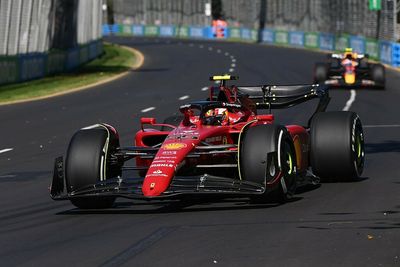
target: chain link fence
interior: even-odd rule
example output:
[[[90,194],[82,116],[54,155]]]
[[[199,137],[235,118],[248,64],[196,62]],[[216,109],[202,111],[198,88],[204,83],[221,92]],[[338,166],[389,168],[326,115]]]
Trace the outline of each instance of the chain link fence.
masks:
[[[390,40],[399,40],[400,28],[397,19],[399,5],[398,0],[381,0],[381,11],[375,11],[369,10],[369,0],[259,0],[255,1],[237,0],[221,0],[223,8],[224,15],[229,25],[240,27],[256,28],[260,25],[259,20],[263,12],[265,16],[265,27],[281,30],[298,30],[312,32],[325,32],[337,34],[344,34],[359,35],[371,38]],[[264,5],[264,9],[260,8]]]
[[[101,27],[102,19],[101,0],[0,0],[0,55],[15,55],[31,53],[42,53],[48,51],[53,48],[62,49],[67,49],[81,44],[85,44],[101,38]]]
[[[116,24],[128,24],[171,25],[211,25],[211,18],[205,15],[205,3],[211,3],[211,0],[113,0],[114,19]]]
[[[360,35],[365,37],[395,41],[399,39],[400,33],[400,27],[397,21],[397,16],[400,0],[381,0],[381,11],[375,11],[369,10],[369,0],[247,0],[220,0],[222,7],[222,15],[230,27],[244,27],[256,29],[260,27],[271,28],[281,30],[295,30],[313,32],[323,32],[337,34],[343,34]],[[211,18],[205,16],[205,4],[213,2],[209,0],[114,0],[113,3],[115,23],[120,24],[167,25],[199,25],[210,26]]]

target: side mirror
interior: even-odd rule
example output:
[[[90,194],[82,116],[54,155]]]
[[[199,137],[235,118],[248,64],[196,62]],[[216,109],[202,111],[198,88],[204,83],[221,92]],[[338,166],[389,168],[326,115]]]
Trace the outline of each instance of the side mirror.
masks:
[[[148,124],[152,125],[156,124],[156,119],[154,118],[141,118],[140,120],[142,131],[144,128],[142,127],[146,124]]]

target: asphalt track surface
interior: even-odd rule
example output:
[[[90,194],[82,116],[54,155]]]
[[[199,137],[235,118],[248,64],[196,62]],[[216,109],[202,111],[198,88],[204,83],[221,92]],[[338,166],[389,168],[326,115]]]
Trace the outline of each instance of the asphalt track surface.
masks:
[[[123,145],[131,145],[140,116],[153,116],[160,120],[175,113],[179,105],[194,100],[205,99],[206,93],[201,89],[209,85],[208,77],[212,74],[231,72],[240,75],[239,84],[311,83],[313,63],[325,59],[322,53],[258,45],[185,40],[114,38],[110,41],[137,48],[146,56],[142,67],[121,79],[92,89],[44,100],[0,107],[0,266],[281,266],[400,266],[400,174],[399,170],[400,134],[399,104],[400,96],[400,74],[387,70],[387,87],[386,91],[358,90],[349,110],[358,112],[365,126],[366,152],[366,166],[361,181],[349,183],[327,183],[315,188],[298,193],[294,201],[281,205],[250,205],[244,201],[232,200],[221,203],[206,203],[183,206],[177,205],[156,205],[148,203],[132,203],[123,199],[118,201],[115,209],[94,211],[77,210],[68,202],[55,202],[50,199],[47,188],[50,182],[54,158],[64,153],[71,136],[79,128],[99,122],[107,122],[118,128]],[[277,120],[283,123],[304,123],[312,110],[310,103],[291,110],[277,112]],[[332,100],[329,110],[342,110],[352,95],[348,90],[331,91]]]

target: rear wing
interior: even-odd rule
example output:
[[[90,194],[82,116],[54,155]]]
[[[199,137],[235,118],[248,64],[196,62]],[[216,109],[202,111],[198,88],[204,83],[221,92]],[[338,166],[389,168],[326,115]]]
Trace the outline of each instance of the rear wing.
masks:
[[[255,103],[257,109],[272,109],[287,108],[316,98],[320,99],[314,113],[309,120],[308,125],[310,126],[311,120],[316,113],[325,111],[330,101],[328,87],[324,85],[312,84],[314,85],[293,85],[275,86],[271,85],[257,86],[241,86],[237,87],[238,93],[239,95],[246,96]]]
[[[268,109],[287,108],[307,101],[311,99],[318,98],[320,99],[320,102],[324,102],[329,101],[330,97],[329,98],[328,87],[316,84],[311,85],[295,85],[275,86],[271,85],[257,86],[241,86],[237,87],[239,95],[246,95],[250,99],[256,104],[257,109]]]

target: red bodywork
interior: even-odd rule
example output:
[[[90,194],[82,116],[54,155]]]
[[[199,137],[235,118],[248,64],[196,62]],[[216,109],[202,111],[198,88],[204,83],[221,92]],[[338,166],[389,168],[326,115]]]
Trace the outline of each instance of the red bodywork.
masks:
[[[154,118],[141,118],[142,130],[138,131],[135,137],[135,146],[142,147],[151,147],[158,144],[161,145],[153,160],[140,157],[135,158],[137,167],[148,167],[147,173],[141,173],[145,177],[142,187],[143,194],[147,197],[154,197],[159,196],[165,192],[169,187],[173,179],[179,172],[186,171],[192,171],[200,165],[215,164],[229,164],[234,165],[237,161],[237,153],[232,153],[229,155],[216,153],[214,154],[207,154],[195,158],[187,157],[204,143],[211,145],[237,145],[239,136],[245,127],[251,127],[258,124],[270,124],[274,123],[274,117],[272,114],[264,115],[257,115],[256,109],[252,105],[251,101],[246,102],[246,99],[241,99],[241,104],[245,103],[241,108],[235,108],[234,111],[229,113],[226,125],[205,125],[203,121],[196,116],[185,107],[181,107],[181,111],[184,116],[182,121],[176,128],[170,125],[172,130],[165,131],[157,130],[155,128],[168,125],[156,123]],[[292,137],[296,155],[296,166],[298,174],[306,171],[309,165],[308,159],[309,143],[309,135],[305,127],[294,125],[285,126]],[[237,99],[235,90],[222,87],[218,89],[223,92],[229,103],[235,103]],[[272,187],[281,181],[278,177],[266,185]],[[143,127],[148,124],[154,127],[149,130]],[[228,149],[237,152],[237,146]],[[211,89],[211,94],[210,98],[212,99],[213,90]]]

